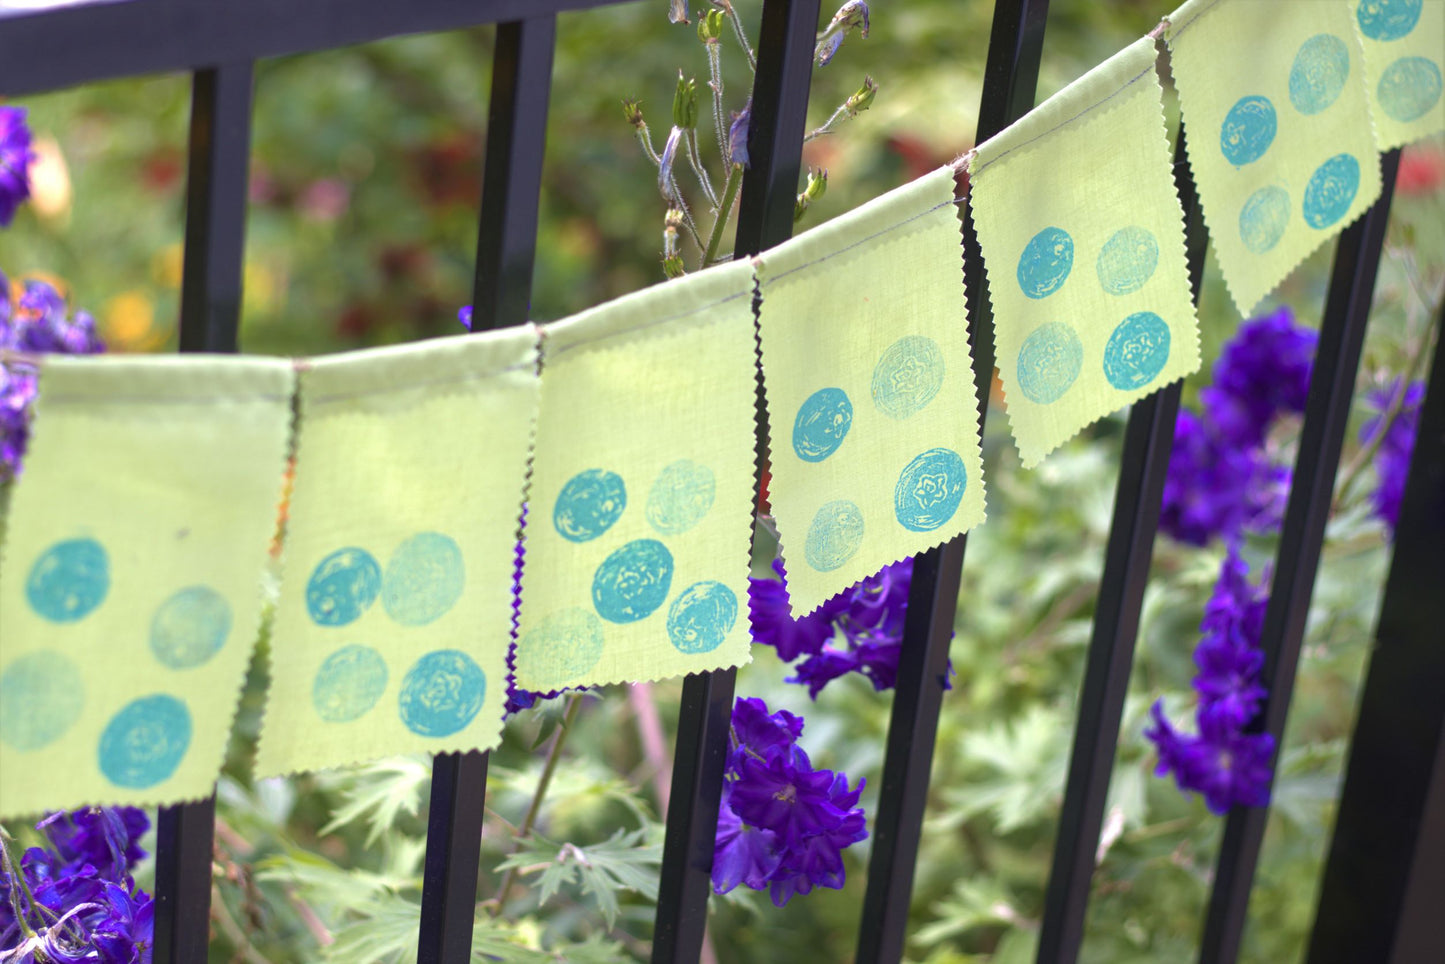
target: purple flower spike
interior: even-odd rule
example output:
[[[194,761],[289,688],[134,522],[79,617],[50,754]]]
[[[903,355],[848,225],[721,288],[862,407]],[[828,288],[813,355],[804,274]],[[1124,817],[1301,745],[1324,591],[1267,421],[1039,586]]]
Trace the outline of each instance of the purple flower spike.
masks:
[[[1425,391],[1424,383],[1418,381],[1403,387],[1399,378],[1386,385],[1366,392],[1366,404],[1377,413],[1361,427],[1360,440],[1362,444],[1371,444],[1381,432],[1385,415],[1403,391],[1397,415],[1386,429],[1375,455],[1375,466],[1378,484],[1372,498],[1375,515],[1388,524],[1392,532],[1396,528]]]
[[[31,149],[31,133],[25,123],[26,108],[0,106],[0,228],[10,224],[18,207],[31,195],[28,168],[37,157]]]

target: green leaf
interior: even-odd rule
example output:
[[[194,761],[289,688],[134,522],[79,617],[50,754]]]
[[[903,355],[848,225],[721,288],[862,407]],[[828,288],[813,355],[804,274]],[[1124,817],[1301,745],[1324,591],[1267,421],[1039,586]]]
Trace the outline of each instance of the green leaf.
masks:
[[[324,835],[364,818],[369,828],[365,844],[372,847],[383,833],[392,827],[401,812],[414,816],[419,812],[423,788],[430,780],[430,765],[424,756],[407,756],[378,761],[340,774],[320,774],[317,779],[326,789],[339,789],[346,802],[319,832]]]
[[[498,866],[498,870],[516,869],[525,876],[541,875],[536,880],[540,901],[545,904],[564,886],[577,886],[582,894],[591,896],[606,920],[609,929],[614,925],[620,909],[617,897],[618,890],[634,891],[652,901],[656,900],[662,848],[660,844],[641,844],[649,831],[644,828],[628,832],[619,830],[604,842],[583,848],[568,842],[556,843],[538,835],[531,837],[533,846],[509,856]]]

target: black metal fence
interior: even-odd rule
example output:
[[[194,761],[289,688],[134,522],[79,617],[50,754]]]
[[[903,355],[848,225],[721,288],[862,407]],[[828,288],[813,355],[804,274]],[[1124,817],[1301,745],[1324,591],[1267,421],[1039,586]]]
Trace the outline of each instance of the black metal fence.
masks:
[[[625,0],[124,0],[0,15],[0,89],[7,97],[145,72],[190,71],[193,77],[180,340],[181,351],[236,351],[247,200],[253,62],[259,58],[486,23],[497,23],[474,289],[474,325],[493,329],[525,322],[534,266],[538,206],[557,14]],[[1308,962],[1445,962],[1445,337],[1437,341],[1378,628],[1308,951]],[[1135,404],[1130,412],[1038,950],[1042,963],[1077,959],[1180,396],[1178,383]],[[1287,713],[1400,158],[1385,156],[1383,196],[1339,238],[1263,635],[1268,700],[1257,726],[1280,738]],[[901,960],[966,540],[961,538],[916,559],[856,953],[859,962]],[[684,684],[653,950],[653,961],[697,961],[702,945],[735,675],[728,671],[690,676]],[[764,0],[746,173],[734,250],[745,256],[775,245],[791,233],[820,0]],[[418,947],[420,964],[469,961],[487,769],[485,753],[439,755],[434,762]],[[215,799],[162,809],[157,826],[155,963],[206,960]],[[996,0],[976,140],[994,135],[1033,107],[1048,0]],[[1236,960],[1268,808],[1238,808],[1228,816],[1201,941],[1203,964]],[[966,211],[966,278],[980,420],[986,411],[995,356],[978,246]],[[1175,174],[1185,207],[1191,276],[1197,296],[1207,242],[1180,134]]]

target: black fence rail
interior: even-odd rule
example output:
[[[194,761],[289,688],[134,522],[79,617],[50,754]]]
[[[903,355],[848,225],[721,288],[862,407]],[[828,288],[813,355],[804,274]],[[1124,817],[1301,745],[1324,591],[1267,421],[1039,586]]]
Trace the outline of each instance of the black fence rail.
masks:
[[[127,75],[186,70],[193,76],[180,337],[181,351],[237,351],[255,59],[487,23],[497,24],[474,287],[474,327],[497,328],[525,322],[531,288],[557,14],[624,0],[120,0],[0,15],[0,94],[10,97]],[[1445,363],[1444,338],[1437,341],[1370,666],[1308,952],[1308,962],[1445,962]],[[1077,961],[1180,395],[1175,384],[1134,405],[1129,416],[1038,950],[1040,962]],[[1339,239],[1264,631],[1268,701],[1258,725],[1279,738],[1285,722],[1388,216],[1398,152],[1385,156],[1381,200]],[[901,960],[966,541],[961,538],[916,559],[856,953],[859,962]],[[702,949],[734,676],[728,671],[690,676],[684,683],[653,949],[653,961],[696,962]],[[748,256],[790,235],[820,0],[764,0],[748,153],[734,251]],[[488,756],[474,752],[435,757],[417,949],[420,964],[470,960]],[[162,809],[157,825],[155,964],[206,960],[214,814],[213,800]],[[997,0],[988,50],[976,139],[988,138],[1034,106],[1048,0]],[[1236,960],[1268,808],[1240,808],[1229,815],[1202,934],[1201,962]],[[966,279],[980,421],[987,411],[994,345],[976,238],[965,209]],[[1176,179],[1185,208],[1191,278],[1197,296],[1207,239],[1187,168],[1182,130],[1176,150]]]

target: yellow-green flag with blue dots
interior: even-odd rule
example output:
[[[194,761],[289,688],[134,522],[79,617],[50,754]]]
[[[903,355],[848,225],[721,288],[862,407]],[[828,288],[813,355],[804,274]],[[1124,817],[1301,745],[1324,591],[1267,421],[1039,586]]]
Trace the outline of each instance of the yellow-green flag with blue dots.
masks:
[[[1380,150],[1387,150],[1445,130],[1445,96],[1441,96],[1445,78],[1445,0],[1352,0],[1356,22],[1363,41],[1365,74]]]
[[[1196,370],[1200,362],[1196,316],[1190,295],[1181,209],[1174,185],[1153,41],[1145,37],[1093,70],[979,148],[971,162],[971,207],[987,271],[997,359],[1009,421],[1025,467],[1030,467],[1085,426]]]
[[[271,681],[257,761],[260,776],[323,768],[403,753],[488,749],[499,739],[506,696],[515,546],[538,391],[536,328],[528,326],[312,359],[300,374],[296,464],[283,553],[283,576],[270,647]]]
[[[0,818],[98,804],[158,805],[210,795],[220,768],[263,609],[263,580],[276,527],[291,420],[293,369],[288,360],[189,355],[184,357],[45,358],[41,365],[32,437],[10,506],[0,571]]]

